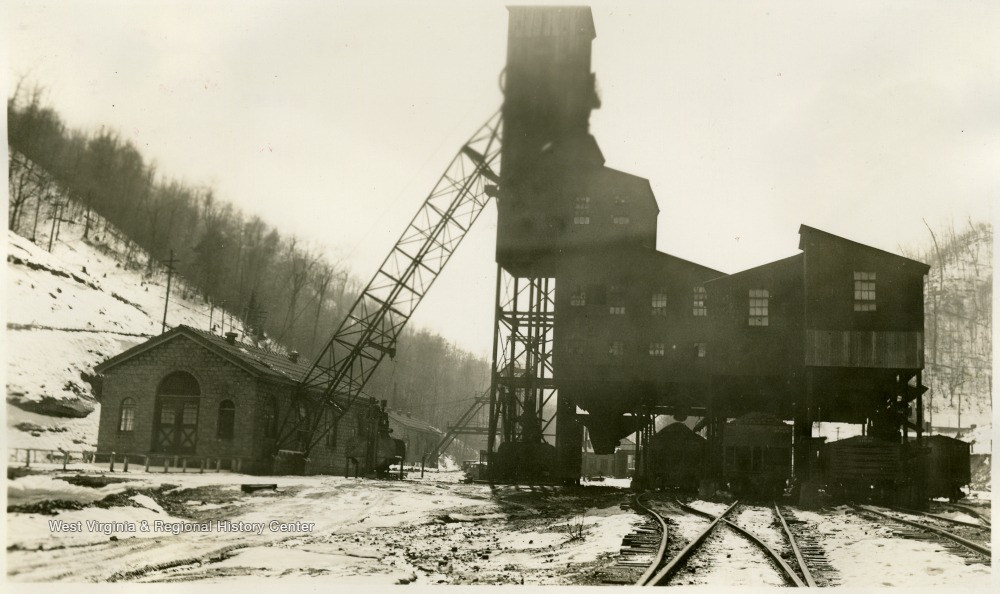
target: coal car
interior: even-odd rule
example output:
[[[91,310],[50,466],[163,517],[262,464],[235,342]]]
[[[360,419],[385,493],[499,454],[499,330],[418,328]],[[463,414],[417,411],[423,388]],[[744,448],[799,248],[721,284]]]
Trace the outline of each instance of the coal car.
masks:
[[[923,444],[926,450],[924,465],[926,480],[926,496],[930,498],[947,498],[953,501],[964,497],[963,487],[968,486],[971,481],[971,444],[961,440],[941,435],[923,437]]]
[[[791,475],[792,453],[792,427],[776,417],[766,413],[749,413],[731,421],[724,426],[722,435],[723,457],[723,479],[731,492],[740,496],[773,497],[780,495]]]
[[[647,466],[649,487],[654,488],[688,491],[696,490],[706,468],[706,440],[682,423],[676,422],[665,427],[651,438],[648,448],[650,458]]]

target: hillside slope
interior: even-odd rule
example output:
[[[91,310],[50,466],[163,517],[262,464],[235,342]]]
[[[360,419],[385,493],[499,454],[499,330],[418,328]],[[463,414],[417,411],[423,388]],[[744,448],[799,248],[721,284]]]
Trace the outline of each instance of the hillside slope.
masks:
[[[90,237],[83,239],[84,223],[64,213],[69,222],[63,222],[51,254],[47,251],[49,226],[42,224],[35,242],[8,231],[6,281],[7,426],[9,447],[66,448],[75,450],[96,445],[98,406],[91,383],[94,365],[161,332],[167,275],[156,265],[152,274],[146,274],[146,256],[132,254],[132,266],[123,266],[128,245],[103,228],[101,221],[91,221]],[[211,311],[209,306],[192,298],[182,279],[173,278],[167,325],[185,324],[207,329],[211,313],[217,326],[221,318],[219,310]]]
[[[925,285],[925,384],[931,389],[925,397],[929,409],[926,417],[937,427],[960,427],[966,431],[973,425],[983,426],[992,420],[992,363],[993,243],[992,228],[989,224],[969,222],[962,230],[949,229],[937,231],[918,258],[932,266]]]

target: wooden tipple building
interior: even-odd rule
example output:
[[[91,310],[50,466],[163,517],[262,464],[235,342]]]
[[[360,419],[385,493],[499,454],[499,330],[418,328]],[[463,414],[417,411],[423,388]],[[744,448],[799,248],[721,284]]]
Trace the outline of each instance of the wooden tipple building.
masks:
[[[821,421],[863,424],[869,436],[902,443],[910,430],[919,434],[922,426],[922,386],[924,309],[923,287],[928,265],[801,225],[798,255],[706,282],[710,313],[709,338],[711,434],[716,437],[722,421],[756,410],[795,422],[796,475],[807,479],[812,423]]]
[[[799,255],[730,275],[656,250],[658,204],[647,179],[610,168],[589,128],[590,113],[602,105],[591,68],[591,45],[597,34],[589,7],[509,7],[508,51],[504,79],[502,166],[498,200],[497,265],[529,304],[525,306],[503,295],[504,284],[498,281],[496,358],[491,405],[490,451],[505,457],[495,442],[539,444],[546,428],[555,425],[554,455],[533,453],[554,460],[547,475],[560,481],[579,478],[584,425],[596,455],[612,454],[620,440],[638,430],[639,453],[652,436],[653,415],[698,416],[709,429],[711,461],[719,466],[719,435],[725,422],[752,410],[794,423],[796,472],[805,479],[811,462],[811,426],[816,420],[864,423],[870,436],[905,441],[908,430],[919,427],[923,360],[923,282],[928,266],[809,227],[800,227]],[[553,424],[546,407],[554,392],[559,392]],[[511,458],[531,448],[508,448]]]

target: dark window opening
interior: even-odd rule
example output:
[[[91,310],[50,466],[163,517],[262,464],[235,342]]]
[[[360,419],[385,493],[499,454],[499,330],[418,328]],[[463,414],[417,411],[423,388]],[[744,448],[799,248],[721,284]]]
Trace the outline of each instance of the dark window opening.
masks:
[[[233,439],[235,431],[235,404],[230,400],[224,400],[219,407],[217,433],[218,437],[224,439]]]

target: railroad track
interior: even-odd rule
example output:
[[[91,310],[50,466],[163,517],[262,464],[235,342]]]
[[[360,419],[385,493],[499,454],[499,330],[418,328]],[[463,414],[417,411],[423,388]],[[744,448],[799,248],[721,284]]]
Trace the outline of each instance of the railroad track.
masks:
[[[960,511],[977,518],[988,528],[991,524],[991,518],[986,515],[983,510],[971,506],[954,503],[943,503],[941,504],[954,509]]]
[[[798,519],[793,510],[774,504],[775,512],[782,525],[784,531],[790,535],[788,541],[796,559],[798,566],[802,570],[801,576],[808,586],[812,587],[819,586],[826,587],[839,585],[836,571],[830,564],[814,530],[809,530],[803,521]]]
[[[896,510],[896,513],[889,513],[864,505],[851,505],[856,511],[903,525],[904,529],[895,532],[895,535],[907,538],[942,541],[948,549],[965,559],[967,563],[984,563],[991,566],[991,549],[983,542],[989,542],[991,528],[987,525],[978,525],[931,514],[924,515],[925,521],[917,521],[899,516],[900,513],[915,514],[920,512]],[[946,523],[952,524],[947,531],[940,525]]]
[[[661,528],[657,532],[661,538],[654,554],[652,550],[652,541],[647,533],[641,548],[636,549],[626,562],[639,562],[637,556],[642,555],[643,562],[648,559],[648,566],[640,578],[636,581],[636,585],[666,585],[695,555],[712,534],[722,525],[738,534],[766,557],[769,565],[777,570],[785,583],[797,586],[816,586],[805,558],[812,550],[807,548],[804,554],[798,545],[776,505],[773,511],[781,521],[785,542],[794,553],[800,570],[793,569],[780,554],[756,535],[727,518],[738,507],[739,501],[733,504],[720,514],[715,515],[676,501],[670,505],[671,511],[676,510],[705,519],[709,523],[678,551],[677,547],[682,539],[679,532],[674,537],[677,542],[671,543],[670,520],[656,510],[654,505],[647,505],[638,498],[634,500],[637,508],[652,517]],[[669,560],[665,558],[672,548],[675,552]],[[623,553],[630,552],[623,549]]]

